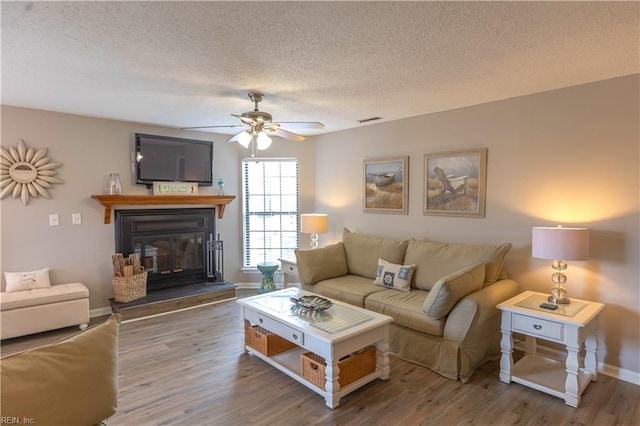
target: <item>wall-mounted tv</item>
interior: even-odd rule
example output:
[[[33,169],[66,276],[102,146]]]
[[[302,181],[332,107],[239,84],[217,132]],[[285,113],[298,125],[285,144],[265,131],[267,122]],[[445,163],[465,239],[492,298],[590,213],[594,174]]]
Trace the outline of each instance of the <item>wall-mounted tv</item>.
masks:
[[[211,186],[213,182],[213,142],[198,140],[135,133],[136,183],[150,186],[157,181],[168,181],[195,182],[202,186]]]

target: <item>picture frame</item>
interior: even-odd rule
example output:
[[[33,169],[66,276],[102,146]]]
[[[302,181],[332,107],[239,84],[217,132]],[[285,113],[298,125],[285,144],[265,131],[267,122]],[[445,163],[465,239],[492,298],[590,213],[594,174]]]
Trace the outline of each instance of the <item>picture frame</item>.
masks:
[[[363,162],[363,208],[365,213],[404,214],[408,214],[408,194],[409,156],[401,156],[397,157],[380,159],[365,159]]]
[[[424,161],[424,215],[454,216],[465,217],[485,217],[486,186],[487,148],[425,154]]]

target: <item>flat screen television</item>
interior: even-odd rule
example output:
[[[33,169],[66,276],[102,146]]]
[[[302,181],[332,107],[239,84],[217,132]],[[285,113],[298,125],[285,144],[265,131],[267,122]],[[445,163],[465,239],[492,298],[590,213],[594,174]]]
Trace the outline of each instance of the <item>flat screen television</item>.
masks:
[[[213,182],[213,142],[198,140],[135,133],[136,183],[151,186],[155,181],[168,182],[178,181],[183,182],[195,182],[202,186],[211,186]]]

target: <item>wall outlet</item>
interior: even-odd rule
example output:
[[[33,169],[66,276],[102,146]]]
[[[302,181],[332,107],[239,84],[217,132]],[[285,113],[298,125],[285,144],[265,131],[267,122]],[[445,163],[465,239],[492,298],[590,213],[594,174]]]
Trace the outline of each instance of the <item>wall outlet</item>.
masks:
[[[49,225],[52,226],[57,226],[60,224],[59,221],[59,215],[57,214],[50,214],[49,217]]]
[[[80,213],[73,213],[72,216],[72,224],[74,225],[78,225],[82,224],[82,220],[81,215]]]

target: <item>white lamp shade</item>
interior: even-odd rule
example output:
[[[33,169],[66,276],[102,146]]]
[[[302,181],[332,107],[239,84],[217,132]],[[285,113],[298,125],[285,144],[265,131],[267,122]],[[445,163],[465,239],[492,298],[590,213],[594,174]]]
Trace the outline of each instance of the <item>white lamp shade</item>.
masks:
[[[303,214],[300,216],[301,222],[301,232],[304,233],[315,234],[324,233],[328,232],[328,214]]]
[[[252,134],[248,131],[246,131],[241,134],[240,135],[237,140],[239,144],[243,146],[244,148],[248,148],[249,145],[252,139]]]
[[[264,132],[259,132],[257,138],[257,149],[259,150],[263,150],[267,149],[271,145],[272,141],[270,137]]]
[[[568,261],[587,260],[589,255],[589,232],[587,228],[544,227],[533,227],[532,232],[532,256],[536,258]]]

